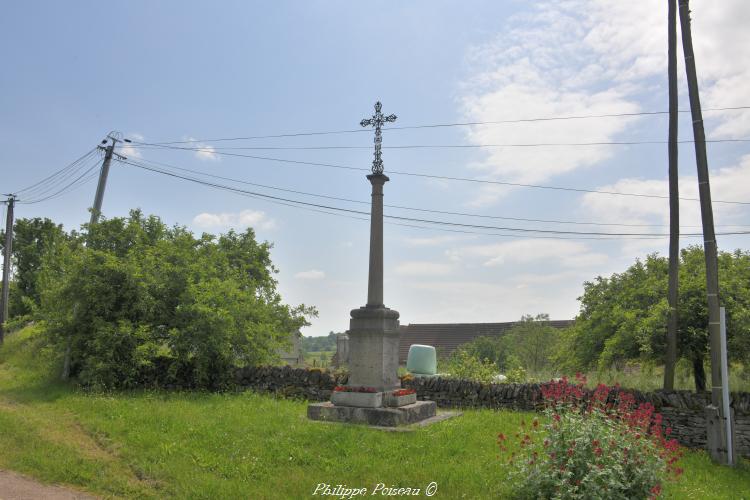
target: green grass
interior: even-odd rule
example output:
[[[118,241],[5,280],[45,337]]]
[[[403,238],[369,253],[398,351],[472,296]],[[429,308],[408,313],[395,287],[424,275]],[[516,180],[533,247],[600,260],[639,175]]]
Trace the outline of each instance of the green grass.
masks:
[[[372,489],[377,483],[423,488],[432,481],[439,483],[436,498],[504,498],[508,496],[507,469],[497,460],[496,433],[514,434],[521,419],[529,414],[505,411],[466,411],[462,416],[411,432],[387,432],[361,427],[307,421],[305,403],[249,393],[235,394],[136,392],[91,395],[53,381],[48,354],[41,349],[33,327],[9,336],[0,356],[0,468],[16,470],[48,482],[64,483],[108,497],[156,498],[309,498],[318,483],[341,484]],[[746,462],[736,470],[714,466],[703,452],[688,452],[682,462],[686,472],[679,481],[665,486],[668,498],[740,498],[750,490],[750,468]]]

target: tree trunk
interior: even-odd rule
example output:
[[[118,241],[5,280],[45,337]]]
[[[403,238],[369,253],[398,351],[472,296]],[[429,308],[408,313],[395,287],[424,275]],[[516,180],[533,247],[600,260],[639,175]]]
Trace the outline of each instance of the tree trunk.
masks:
[[[693,358],[693,369],[695,385],[696,392],[702,392],[706,390],[706,376],[704,367],[703,356],[697,356]]]
[[[668,66],[669,112],[668,153],[670,229],[668,294],[669,314],[667,329],[665,365],[663,386],[665,390],[672,390],[674,386],[675,369],[677,353],[678,305],[679,240],[679,232],[678,153],[677,137],[678,127],[676,32],[677,12],[676,0],[668,0]]]
[[[68,380],[70,373],[70,366],[71,348],[72,340],[70,334],[67,339],[63,365],[61,376],[61,380]]]

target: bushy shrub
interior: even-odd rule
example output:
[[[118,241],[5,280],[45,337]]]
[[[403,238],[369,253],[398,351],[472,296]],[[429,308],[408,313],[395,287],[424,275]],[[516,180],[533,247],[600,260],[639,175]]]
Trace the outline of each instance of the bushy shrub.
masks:
[[[600,384],[587,401],[584,397],[585,378],[580,377],[574,386],[565,379],[544,384],[542,390],[546,405],[545,412],[547,422],[543,424],[536,418],[528,426],[523,422],[519,432],[515,435],[519,448],[517,452],[512,452],[508,460],[512,467],[511,477],[516,487],[516,497],[528,499],[546,498],[565,499],[642,499],[659,497],[664,479],[679,475],[682,471],[674,464],[682,454],[676,440],[668,438],[671,429],[662,430],[662,418],[649,403],[636,404],[632,394]],[[509,453],[509,437],[499,434],[498,439],[499,445],[504,453]]]
[[[184,228],[168,228],[156,217],[145,218],[135,210],[128,219],[102,220],[84,236],[73,235],[46,258],[41,273],[42,286],[40,313],[47,325],[50,338],[62,353],[69,352],[69,373],[83,385],[101,388],[124,388],[163,383],[185,387],[220,388],[232,382],[232,367],[273,361],[279,348],[286,347],[292,333],[297,331],[315,311],[304,306],[290,307],[282,302],[273,275],[276,271],[270,260],[270,244],[256,242],[252,229],[242,233],[230,232],[217,238],[206,234],[198,238]]]
[[[521,366],[517,366],[510,369],[504,374],[506,378],[506,382],[511,383],[522,383],[527,382],[528,377],[525,369]]]
[[[447,366],[449,377],[458,379],[469,380],[485,383],[490,383],[494,381],[494,378],[497,373],[497,367],[491,360],[481,360],[473,356],[459,348],[450,358]]]

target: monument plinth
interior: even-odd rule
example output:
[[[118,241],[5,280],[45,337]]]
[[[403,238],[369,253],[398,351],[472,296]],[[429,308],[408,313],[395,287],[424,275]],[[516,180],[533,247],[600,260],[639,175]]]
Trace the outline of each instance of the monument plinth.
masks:
[[[381,112],[381,102],[375,104],[376,114],[370,119],[362,120],[361,126],[375,126],[375,151],[372,172],[367,178],[372,186],[368,288],[367,304],[351,311],[349,335],[349,378],[346,390],[335,392],[330,403],[312,404],[308,406],[308,417],[312,419],[391,426],[417,422],[435,416],[437,403],[430,401],[415,401],[414,397],[393,394],[401,388],[398,376],[399,312],[385,307],[383,300],[383,185],[390,180],[383,172],[381,145],[382,141],[381,127],[384,123],[396,121],[396,115],[384,116]]]

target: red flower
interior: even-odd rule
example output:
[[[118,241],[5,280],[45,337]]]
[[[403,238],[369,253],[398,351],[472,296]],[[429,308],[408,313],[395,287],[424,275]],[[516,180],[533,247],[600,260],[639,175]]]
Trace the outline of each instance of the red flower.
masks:
[[[334,389],[335,392],[347,392],[370,393],[374,393],[378,392],[377,389],[371,387],[357,386],[336,386]]]
[[[393,396],[397,397],[401,396],[404,396],[416,393],[417,392],[413,389],[401,389],[393,392]]]
[[[595,448],[594,452],[597,457],[602,455],[603,451],[602,448],[598,447],[596,448]]]

